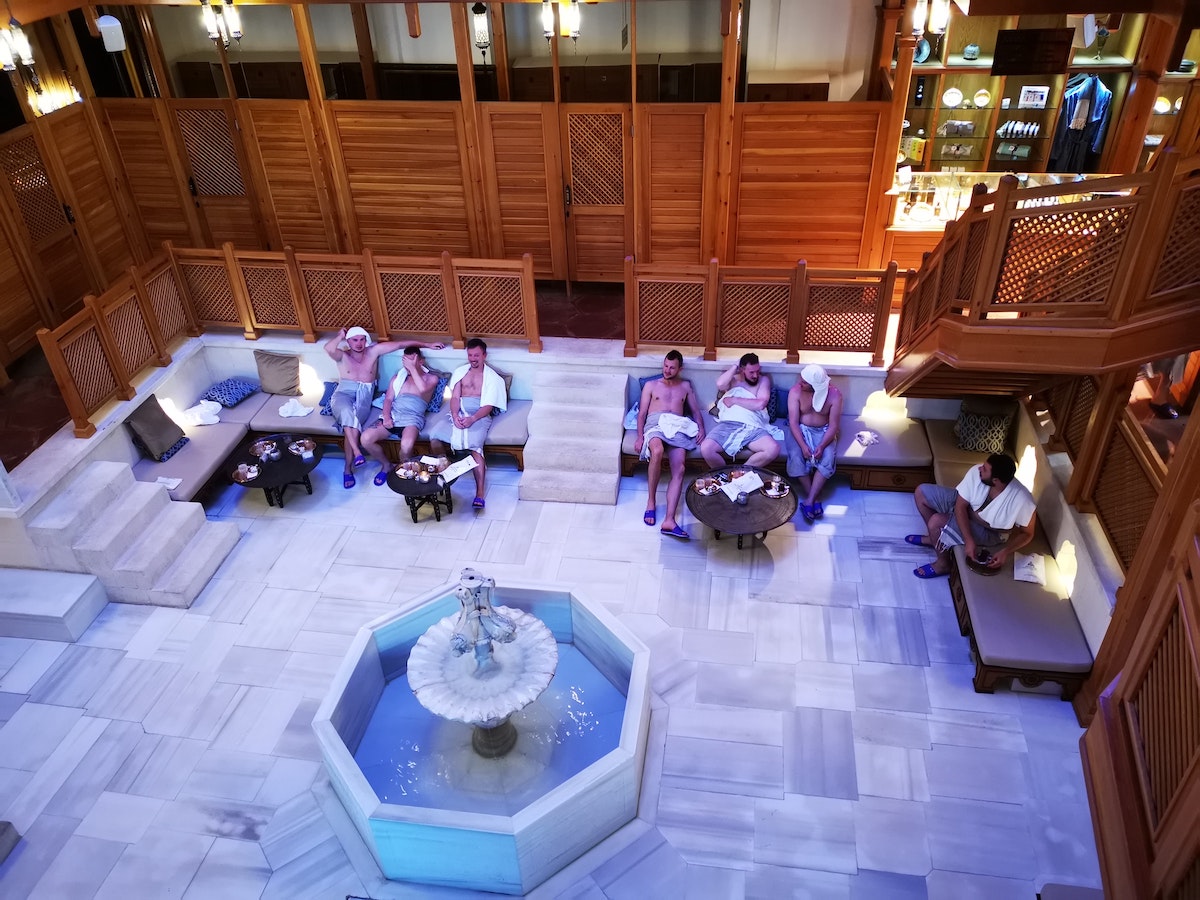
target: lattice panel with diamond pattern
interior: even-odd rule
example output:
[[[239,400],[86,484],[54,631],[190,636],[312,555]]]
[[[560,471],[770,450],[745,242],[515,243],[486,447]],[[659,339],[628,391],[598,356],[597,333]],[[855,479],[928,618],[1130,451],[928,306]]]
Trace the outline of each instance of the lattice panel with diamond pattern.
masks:
[[[1098,515],[1117,554],[1126,569],[1130,566],[1158,496],[1158,491],[1141,466],[1123,430],[1118,428],[1114,430],[1100,466],[1099,474],[1092,498]]]
[[[951,307],[957,301],[969,299],[969,295],[965,298],[959,293],[960,281],[958,277],[958,271],[966,246],[966,239],[959,239],[947,248],[940,269],[939,278],[938,309],[943,311]]]
[[[998,305],[1019,305],[1026,309],[1037,304],[1102,303],[1107,298],[1133,215],[1134,207],[1127,205],[1099,209],[1044,213],[1014,218],[1008,233],[1003,261],[992,303]]]
[[[117,389],[117,382],[101,343],[96,327],[94,323],[83,330],[69,343],[60,345],[64,360],[78,391],[85,409],[90,414],[114,396]]]
[[[1066,420],[1058,424],[1072,458],[1076,458],[1081,450],[1087,427],[1098,392],[1096,382],[1089,376],[1081,376],[1077,380],[1077,386],[1071,405],[1065,414]]]
[[[987,234],[987,220],[982,220],[972,221],[968,228],[963,263],[960,273],[957,293],[960,298],[969,301],[974,292],[976,280],[978,276],[980,262]]]
[[[132,291],[118,303],[108,307],[103,313],[105,322],[113,338],[122,365],[127,373],[132,376],[148,365],[155,355],[155,349],[140,307],[135,295]]]
[[[1051,418],[1055,426],[1055,433],[1059,439],[1063,439],[1063,433],[1068,409],[1075,392],[1075,379],[1063,379],[1055,384],[1045,395],[1045,402]]]
[[[879,306],[880,288],[879,283],[845,284],[827,284],[813,283],[809,289],[808,313],[801,339],[800,349],[813,350],[872,350],[876,310]]]
[[[299,327],[298,320],[284,265],[242,265],[241,270],[248,294],[255,325],[265,327]]]
[[[313,313],[315,326],[319,330],[338,329],[355,325],[373,330],[374,325],[366,290],[365,279],[361,267],[349,268],[334,268],[305,264],[300,268]]]
[[[4,171],[32,240],[37,243],[55,234],[67,225],[63,208],[48,177],[35,140],[31,135],[13,141],[0,148],[0,166]]]
[[[525,332],[521,296],[520,275],[505,276],[477,274],[458,272],[458,288],[462,299],[465,331],[469,334],[479,334],[523,336]]]
[[[224,108],[177,108],[176,113],[190,163],[190,168],[198,194],[209,196],[241,196],[245,194],[244,183],[233,141],[233,129]]]
[[[210,324],[237,325],[241,324],[225,268],[222,264],[195,263],[181,262],[180,268],[186,281],[199,321]]]
[[[1178,197],[1170,229],[1164,243],[1151,297],[1187,286],[1200,284],[1200,182],[1184,188]],[[1182,298],[1194,303],[1194,297]]]
[[[702,325],[704,286],[701,282],[667,282],[642,280],[637,283],[639,320],[638,325],[639,340],[651,342],[697,344],[703,344],[703,329]]]
[[[387,319],[389,334],[448,334],[450,329],[446,301],[441,273],[394,272],[380,271],[380,279]]]
[[[572,202],[581,205],[602,205],[623,206],[625,194],[622,119],[620,114],[596,113],[568,114],[570,152]]]
[[[163,340],[168,345],[187,329],[187,320],[172,268],[167,267],[146,282],[146,291],[158,323],[159,330]]]
[[[777,348],[785,348],[788,306],[791,290],[789,283],[753,283],[723,282],[720,287],[717,345],[741,347],[750,346]]]

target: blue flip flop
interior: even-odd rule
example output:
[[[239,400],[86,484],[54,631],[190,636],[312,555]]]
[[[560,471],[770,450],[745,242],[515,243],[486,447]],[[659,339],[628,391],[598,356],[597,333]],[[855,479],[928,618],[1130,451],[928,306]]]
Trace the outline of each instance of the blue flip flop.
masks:
[[[383,486],[387,481],[389,473],[385,468],[381,468],[379,472],[374,476],[373,481],[374,485],[379,486]]]
[[[910,534],[905,536],[904,540],[907,544],[915,546],[924,547],[932,549],[930,544],[925,542],[925,535],[917,534]]]
[[[671,536],[685,541],[690,540],[690,537],[686,531],[677,525],[671,529],[660,529],[660,534],[664,536]]]
[[[656,523],[656,509],[648,509],[644,511],[643,521],[648,526],[654,526]]]
[[[345,472],[343,478],[343,487],[346,489],[350,489],[354,487],[356,483],[355,476],[349,472]]]
[[[949,572],[942,573],[935,570],[932,564],[926,564],[913,570],[913,574],[917,577],[923,579],[931,579],[948,576]]]

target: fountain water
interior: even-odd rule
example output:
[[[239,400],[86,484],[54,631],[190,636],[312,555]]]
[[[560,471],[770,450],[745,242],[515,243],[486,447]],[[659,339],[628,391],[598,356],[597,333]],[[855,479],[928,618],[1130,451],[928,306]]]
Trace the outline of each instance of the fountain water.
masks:
[[[313,724],[331,783],[386,878],[509,893],[525,893],[635,817],[649,721],[648,650],[603,609],[559,587],[506,584],[499,588],[478,573],[465,571],[463,578],[420,595],[402,610],[372,622],[358,633]],[[449,720],[429,712],[425,706],[451,712]],[[512,741],[507,754],[491,755]]]

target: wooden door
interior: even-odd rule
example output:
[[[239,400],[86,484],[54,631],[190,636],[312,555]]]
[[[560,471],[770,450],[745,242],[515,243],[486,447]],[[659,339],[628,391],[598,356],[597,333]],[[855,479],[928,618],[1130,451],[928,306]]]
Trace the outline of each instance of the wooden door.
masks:
[[[631,204],[631,149],[629,140],[630,106],[618,104],[572,104],[562,108],[562,143],[564,150],[564,175],[569,198],[567,205],[567,238],[570,279],[584,281],[621,281],[624,277],[624,257],[633,251],[633,228]]]
[[[269,243],[275,250],[288,246],[299,251],[340,252],[338,233],[314,131],[313,121],[307,102],[286,100],[246,100],[239,102],[238,108],[254,180]]]
[[[5,366],[37,344],[36,333],[38,329],[50,325],[37,300],[34,289],[31,288],[19,255],[23,248],[16,246],[18,239],[11,233],[10,225],[16,225],[9,216],[4,215],[5,222],[0,227],[0,366]],[[0,382],[5,380],[0,372]]]
[[[74,212],[76,229],[84,252],[98,280],[106,287],[137,261],[117,203],[98,140],[93,132],[87,111],[82,104],[74,104],[37,120],[46,147],[51,148],[56,172],[55,180]]]
[[[58,319],[65,319],[81,308],[83,296],[102,289],[86,261],[76,233],[74,211],[57,192],[30,127],[24,126],[0,137],[0,169],[3,173],[2,189],[10,205],[17,213],[17,220]]]
[[[531,253],[536,278],[565,280],[568,273],[561,163],[558,138],[559,126],[553,103],[480,103],[480,141],[484,170],[484,186],[488,193],[488,228],[495,255],[508,259],[518,259],[525,252]]]
[[[230,101],[220,100],[171,101],[187,167],[188,186],[199,209],[202,228],[208,243],[215,247],[231,241],[237,249],[281,249],[269,247],[245,176],[246,166]]]

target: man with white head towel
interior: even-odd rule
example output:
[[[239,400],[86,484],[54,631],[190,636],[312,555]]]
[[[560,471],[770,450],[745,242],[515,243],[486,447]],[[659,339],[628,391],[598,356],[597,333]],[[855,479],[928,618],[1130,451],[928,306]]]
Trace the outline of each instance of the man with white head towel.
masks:
[[[803,367],[799,380],[788,392],[787,472],[798,479],[806,496],[800,503],[800,511],[807,523],[823,517],[823,506],[817,499],[827,481],[835,472],[835,452],[844,398],[840,390],[830,382],[829,376],[820,365],[810,364]]]

